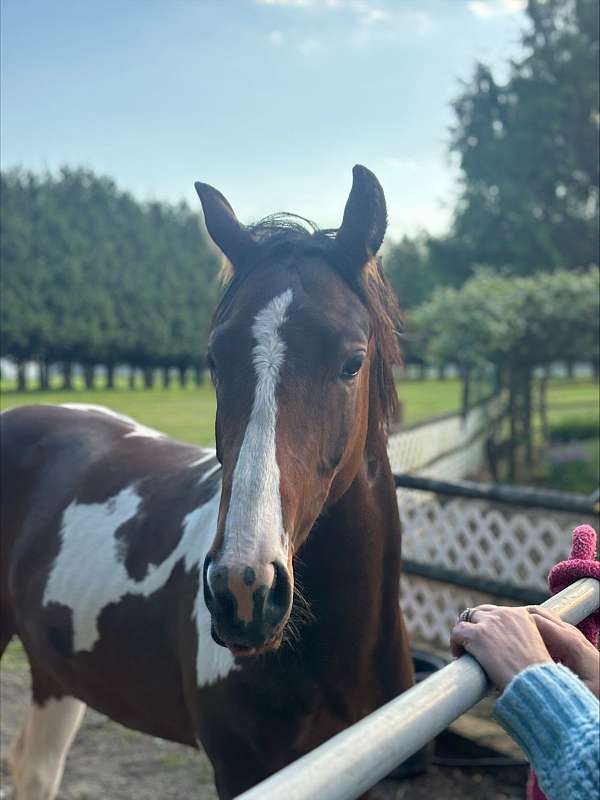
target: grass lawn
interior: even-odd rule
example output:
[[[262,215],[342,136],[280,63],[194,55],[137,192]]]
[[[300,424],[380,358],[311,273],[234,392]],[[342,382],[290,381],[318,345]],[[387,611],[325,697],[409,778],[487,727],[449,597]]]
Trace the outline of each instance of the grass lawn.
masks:
[[[208,382],[202,387],[190,387],[183,389],[174,386],[168,389],[157,388],[152,390],[119,388],[112,390],[99,389],[92,391],[80,389],[69,392],[54,390],[46,392],[33,391],[24,393],[5,391],[0,395],[1,408],[5,409],[25,404],[74,402],[106,405],[116,411],[132,417],[173,437],[203,445],[210,445],[214,440],[215,397],[212,385]],[[458,408],[460,403],[460,382],[455,380],[439,381],[432,380],[425,382],[406,382],[399,385],[399,394],[404,406],[405,420],[408,424]]]
[[[209,445],[214,442],[214,425],[215,403],[213,386],[209,382],[201,388],[195,387],[145,390],[141,389],[129,390],[124,388],[111,390],[99,389],[93,391],[77,390],[68,392],[56,390],[45,392],[36,391],[23,393],[11,392],[2,392],[0,399],[2,409],[28,404],[48,403],[55,404],[70,402],[105,405],[116,411],[132,417],[146,425],[166,433],[174,438],[202,445]]]
[[[557,379],[550,381],[548,389],[548,416],[550,424],[558,423],[565,419],[580,418],[591,418],[598,419],[600,412],[600,384],[591,380],[577,379],[579,380]]]
[[[598,421],[600,413],[600,385],[594,381],[581,379],[576,380],[560,379],[555,379],[550,381],[548,388],[547,406],[548,420],[550,427],[573,421],[588,422]],[[536,389],[534,393],[534,432],[537,440],[541,440],[541,423],[538,411],[538,394]]]
[[[190,386],[184,389],[174,386],[168,389],[157,388],[152,390],[119,388],[112,390],[98,389],[90,392],[80,388],[70,392],[55,390],[45,392],[33,391],[25,393],[7,390],[0,393],[0,407],[4,409],[24,404],[76,402],[105,405],[179,439],[209,446],[214,440],[214,424],[215,402],[213,386],[208,382],[202,387]],[[460,406],[461,386],[458,380],[401,381],[398,389],[404,412],[404,422],[408,425],[446,412],[458,410]],[[549,384],[549,406],[574,403],[579,405],[575,408],[553,408],[549,414],[551,423],[578,415],[598,415],[599,385],[590,380],[569,381],[556,379]]]
[[[398,385],[398,394],[403,410],[403,424],[410,425],[429,418],[460,409],[462,389],[460,380],[449,379],[442,381],[437,380],[417,381],[401,381]]]

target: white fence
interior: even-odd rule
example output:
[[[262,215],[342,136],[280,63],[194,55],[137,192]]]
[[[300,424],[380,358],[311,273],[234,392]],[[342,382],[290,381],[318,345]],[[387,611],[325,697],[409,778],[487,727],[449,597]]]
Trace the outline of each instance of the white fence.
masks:
[[[571,544],[571,530],[582,523],[597,525],[597,519],[572,512],[562,512],[495,504],[483,501],[455,497],[446,501],[428,492],[399,489],[397,495],[402,528],[402,556],[406,566],[401,581],[401,602],[408,629],[413,639],[438,649],[448,649],[448,633],[462,608],[486,602],[519,602],[516,596],[519,592],[524,596],[547,593],[547,575],[554,565],[568,557]],[[425,566],[428,575],[410,574],[408,566]],[[461,576],[476,577],[479,585],[476,589],[465,580],[461,586]],[[507,599],[511,588],[515,591],[515,601]],[[443,578],[450,574],[456,577],[451,583]]]
[[[493,425],[503,414],[506,404],[505,395],[499,394],[471,409],[464,417],[459,413],[448,415],[416,425],[390,436],[388,444],[388,452],[393,472],[415,474],[442,479],[458,479],[477,471],[484,461],[485,444]]]
[[[441,567],[507,584],[545,590],[547,574],[554,565],[567,557],[571,542],[571,532],[576,526],[588,521],[570,512],[553,512],[535,509],[520,509],[513,506],[498,507],[492,504],[470,499],[456,498],[445,502],[427,492],[425,498],[414,498],[415,492],[398,490],[398,503],[403,532],[402,543],[403,558]]]
[[[401,602],[408,629],[414,640],[437,649],[448,649],[448,632],[462,608],[486,602],[511,602],[506,593],[498,590],[499,586],[512,587],[523,595],[544,595],[547,577],[552,566],[567,557],[570,549],[572,528],[583,523],[597,524],[597,520],[572,512],[552,511],[457,497],[441,498],[432,492],[403,488],[396,491],[402,527],[402,557],[406,564],[426,567],[429,575],[405,568],[401,583]],[[477,472],[484,462],[486,439],[506,411],[506,397],[500,393],[475,407],[464,417],[460,414],[447,415],[390,436],[388,450],[393,471],[423,477],[455,481]],[[460,584],[460,575],[478,578],[478,586]],[[452,581],[442,579],[445,574],[456,576]]]

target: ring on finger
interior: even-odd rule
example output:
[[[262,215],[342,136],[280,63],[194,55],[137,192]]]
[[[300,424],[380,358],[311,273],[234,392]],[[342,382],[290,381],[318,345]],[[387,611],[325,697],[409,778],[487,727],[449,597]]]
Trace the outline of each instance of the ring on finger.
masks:
[[[463,610],[459,616],[459,621],[468,623],[472,622],[472,619],[475,609],[468,607]]]

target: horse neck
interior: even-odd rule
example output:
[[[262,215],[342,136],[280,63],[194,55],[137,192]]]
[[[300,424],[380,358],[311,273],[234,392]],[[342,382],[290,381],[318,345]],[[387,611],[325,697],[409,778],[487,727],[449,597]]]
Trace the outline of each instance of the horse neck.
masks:
[[[342,653],[344,642],[360,643],[366,653],[376,647],[382,628],[391,639],[399,623],[400,527],[394,481],[387,454],[386,437],[381,425],[369,425],[369,434],[361,465],[349,488],[318,521],[299,555],[302,562],[301,580],[316,619],[317,637],[331,646],[339,646]]]

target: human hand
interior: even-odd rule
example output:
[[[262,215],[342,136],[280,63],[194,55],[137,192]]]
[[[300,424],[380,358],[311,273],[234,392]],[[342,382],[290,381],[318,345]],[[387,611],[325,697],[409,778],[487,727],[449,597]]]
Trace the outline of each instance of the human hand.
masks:
[[[575,627],[563,621],[555,614],[540,606],[533,606],[528,609],[549,652],[553,659],[558,660],[574,672],[586,685],[596,697],[600,697],[600,654],[595,646]]]
[[[524,607],[512,608],[489,605],[482,605],[473,609],[470,622],[459,621],[451,631],[451,645],[453,653],[457,656],[466,651],[475,657],[495,686],[502,691],[514,676],[530,665],[542,663],[553,663],[552,658],[543,640],[533,615]]]

